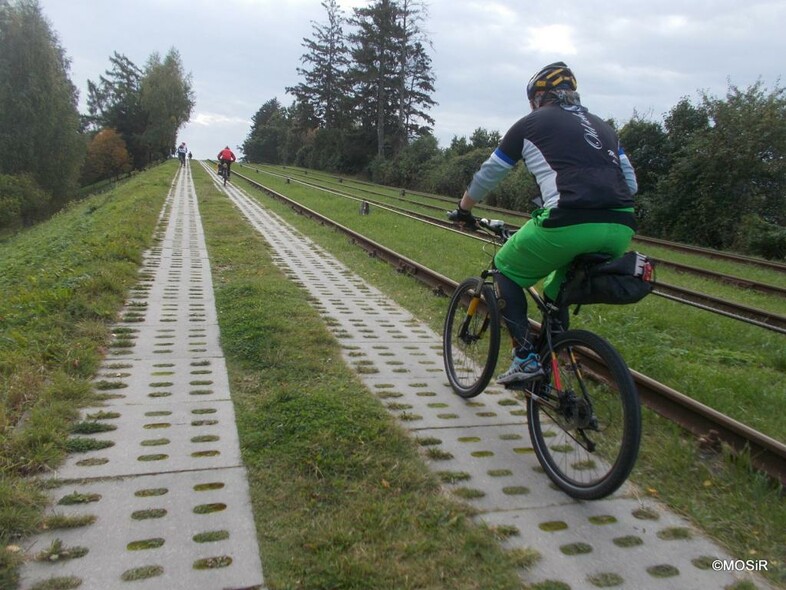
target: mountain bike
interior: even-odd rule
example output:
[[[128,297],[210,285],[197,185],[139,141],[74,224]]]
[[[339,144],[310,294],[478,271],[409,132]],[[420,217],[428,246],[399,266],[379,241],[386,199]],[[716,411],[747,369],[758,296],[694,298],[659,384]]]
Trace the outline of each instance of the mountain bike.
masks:
[[[228,178],[229,173],[227,164],[222,160],[219,164],[218,172],[219,176],[223,179],[223,185],[226,186]]]
[[[522,383],[508,383],[505,388],[521,391],[526,401],[529,432],[535,454],[549,478],[571,497],[587,500],[600,499],[613,493],[626,481],[636,461],[641,437],[641,411],[637,388],[625,361],[607,340],[587,330],[563,328],[567,314],[557,304],[547,301],[533,286],[525,289],[542,316],[541,325],[533,324],[536,335],[534,346],[542,361],[544,376]],[[496,370],[501,338],[501,305],[495,285],[493,263],[477,277],[468,278],[457,287],[450,300],[443,330],[443,352],[445,369],[452,389],[462,398],[476,397],[485,389]],[[477,219],[475,230],[489,235],[495,252],[512,234],[501,221]],[[581,255],[574,263],[575,268],[590,269],[608,255]],[[571,286],[569,278],[562,287],[560,295]]]

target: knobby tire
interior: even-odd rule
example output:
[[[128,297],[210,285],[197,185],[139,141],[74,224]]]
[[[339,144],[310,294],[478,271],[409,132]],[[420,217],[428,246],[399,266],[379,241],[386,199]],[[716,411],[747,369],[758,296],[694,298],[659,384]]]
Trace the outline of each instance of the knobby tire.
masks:
[[[586,404],[568,405],[572,410],[554,410],[533,396],[527,396],[528,425],[534,451],[546,473],[558,487],[574,498],[586,500],[596,500],[612,494],[626,481],[636,461],[641,437],[641,411],[637,390],[631,374],[623,358],[605,339],[593,333],[582,330],[570,330],[554,337],[552,345],[559,361],[563,390],[581,397],[583,392],[589,397],[593,415],[599,420],[597,426],[582,428],[576,425],[588,414]],[[542,358],[547,377],[531,384],[532,391],[543,398],[554,399],[556,390],[547,352],[543,351]],[[587,449],[587,444],[581,433],[581,429],[596,444],[594,452]],[[609,376],[604,378],[594,367],[598,367],[597,358],[605,366]],[[578,371],[569,358],[571,349],[578,362]]]
[[[464,398],[475,397],[485,389],[495,371],[499,352],[500,338],[500,318],[497,299],[492,287],[478,278],[470,278],[461,283],[453,293],[448,308],[443,331],[443,354],[445,369],[451,386],[455,393]],[[478,289],[478,285],[483,285],[480,289],[480,302],[472,317],[468,317],[469,304]],[[465,329],[462,334],[462,325]]]

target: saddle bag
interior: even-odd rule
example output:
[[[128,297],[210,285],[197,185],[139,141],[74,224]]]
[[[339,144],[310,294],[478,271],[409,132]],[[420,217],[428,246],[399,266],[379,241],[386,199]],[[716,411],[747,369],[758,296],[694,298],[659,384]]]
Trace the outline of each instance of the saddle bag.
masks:
[[[597,303],[610,304],[629,304],[638,302],[652,291],[654,278],[654,264],[647,256],[631,250],[619,258],[594,264],[582,262],[576,264],[564,283],[559,300],[560,305],[577,305]]]

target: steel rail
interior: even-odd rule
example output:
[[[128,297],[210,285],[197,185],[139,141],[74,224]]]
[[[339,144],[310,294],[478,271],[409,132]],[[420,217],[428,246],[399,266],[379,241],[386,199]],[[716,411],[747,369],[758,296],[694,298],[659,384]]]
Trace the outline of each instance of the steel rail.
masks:
[[[710,278],[719,282],[749,289],[767,294],[774,295],[786,296],[786,287],[764,283],[680,263],[673,262],[651,256],[649,257],[660,266],[667,267],[682,272]],[[348,198],[359,200],[363,200],[380,207],[391,208],[435,222],[439,221],[423,214],[370,199],[361,198],[341,191],[326,188],[326,185],[339,184],[325,180],[318,181],[314,180],[294,179],[296,182]],[[445,211],[444,207],[418,202],[401,196],[389,195],[367,189],[357,189],[376,196],[403,202],[427,209]],[[292,178],[278,172],[264,171],[265,174],[281,178]],[[650,241],[650,238],[636,236],[633,241]],[[745,258],[741,261],[748,263],[759,259]],[[731,255],[735,261],[740,262],[740,255]],[[509,229],[516,230],[518,226],[506,224]],[[662,245],[660,240],[657,245]],[[523,215],[519,211],[517,215]],[[510,213],[506,210],[502,211]]]
[[[679,425],[694,435],[712,444],[724,442],[737,454],[748,453],[753,466],[786,487],[786,445],[766,435],[728,417],[638,372],[631,370],[643,403],[654,412]],[[298,213],[345,233],[353,243],[364,249],[371,255],[386,261],[398,270],[427,284],[437,294],[451,295],[458,283],[340,224],[253,180],[243,177],[250,184],[291,208]],[[601,373],[606,369],[595,362],[595,370]],[[533,321],[533,328],[538,329],[538,324]]]

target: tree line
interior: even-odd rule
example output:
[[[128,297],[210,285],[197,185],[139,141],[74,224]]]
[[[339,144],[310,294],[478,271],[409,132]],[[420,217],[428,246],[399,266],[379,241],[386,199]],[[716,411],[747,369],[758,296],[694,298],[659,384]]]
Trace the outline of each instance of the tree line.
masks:
[[[111,68],[96,81],[88,81],[87,114],[80,114],[78,107],[79,92],[69,78],[70,62],[37,0],[0,0],[0,162],[0,230],[17,228],[47,217],[75,198],[78,188],[123,175],[169,157],[175,145],[178,131],[189,119],[194,105],[191,76],[185,73],[179,53],[173,47],[164,57],[153,52],[142,69],[120,53],[110,57]]]
[[[425,4],[411,0],[374,0],[346,17],[334,0],[324,0],[325,22],[312,22],[312,36],[304,39],[298,83],[284,90],[294,98],[291,106],[284,106],[276,97],[265,102],[253,117],[250,131],[242,147],[246,160],[299,166],[365,176],[376,182],[459,197],[472,175],[500,141],[500,131],[478,128],[468,137],[454,137],[449,146],[441,149],[431,132],[434,121],[429,114],[435,82],[428,51],[431,46],[423,28],[428,13]],[[771,258],[786,258],[786,97],[780,84],[769,90],[759,81],[745,90],[730,84],[726,96],[719,98],[700,92],[695,102],[683,97],[659,123],[636,114],[624,124],[611,121],[635,167],[640,187],[636,205],[640,234],[721,249],[730,249]],[[538,188],[523,166],[519,166],[487,197],[488,204],[526,212]]]

